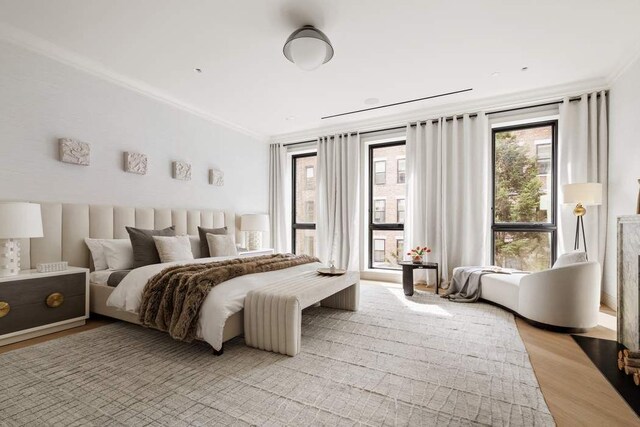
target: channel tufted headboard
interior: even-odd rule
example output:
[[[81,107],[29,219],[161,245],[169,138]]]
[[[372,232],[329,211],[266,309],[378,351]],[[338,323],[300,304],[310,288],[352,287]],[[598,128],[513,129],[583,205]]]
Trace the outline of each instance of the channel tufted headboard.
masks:
[[[159,229],[175,225],[177,234],[198,235],[197,226],[212,228],[227,226],[230,233],[236,233],[236,223],[235,214],[230,211],[203,209],[138,208],[102,205],[53,203],[41,203],[44,238],[21,239],[21,269],[35,268],[38,263],[61,261],[68,261],[70,266],[89,267],[89,252],[84,241],[85,237],[110,239],[114,238],[129,238],[124,226],[131,226],[147,229]]]

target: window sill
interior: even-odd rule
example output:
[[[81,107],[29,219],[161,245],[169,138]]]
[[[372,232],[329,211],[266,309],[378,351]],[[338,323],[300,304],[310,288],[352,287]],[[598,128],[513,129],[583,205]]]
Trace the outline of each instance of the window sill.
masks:
[[[368,280],[388,282],[395,283],[402,283],[402,270],[393,270],[371,269],[367,268],[360,272],[360,278],[363,280]]]

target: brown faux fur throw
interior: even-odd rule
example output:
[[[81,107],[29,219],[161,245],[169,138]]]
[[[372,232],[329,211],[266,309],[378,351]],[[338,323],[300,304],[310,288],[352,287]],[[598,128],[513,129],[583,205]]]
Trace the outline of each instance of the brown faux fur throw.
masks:
[[[200,309],[211,288],[223,282],[243,275],[278,270],[318,261],[318,259],[304,255],[298,256],[293,255],[276,254],[247,258],[239,258],[223,261],[199,264],[190,264],[170,267],[162,271],[150,279],[145,286],[140,307],[139,320],[145,326],[168,332],[175,339],[189,342],[196,338],[197,325]]]

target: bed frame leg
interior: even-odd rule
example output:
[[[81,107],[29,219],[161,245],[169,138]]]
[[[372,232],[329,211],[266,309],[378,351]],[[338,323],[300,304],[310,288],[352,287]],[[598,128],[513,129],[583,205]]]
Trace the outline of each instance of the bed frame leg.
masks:
[[[219,356],[223,355],[224,351],[224,345],[223,345],[220,350],[217,350],[213,349],[213,353],[215,356]]]

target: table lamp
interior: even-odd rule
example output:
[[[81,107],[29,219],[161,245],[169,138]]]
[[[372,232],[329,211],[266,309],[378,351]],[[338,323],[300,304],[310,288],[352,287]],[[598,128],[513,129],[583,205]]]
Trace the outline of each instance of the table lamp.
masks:
[[[0,276],[8,276],[17,275],[20,270],[20,247],[19,242],[15,239],[26,238],[43,237],[43,231],[41,213],[41,208],[39,204],[18,202],[10,202],[6,203],[0,203]]]
[[[588,259],[587,249],[583,218],[587,211],[585,205],[602,205],[602,184],[598,183],[577,183],[563,185],[563,202],[566,204],[576,204],[573,212],[577,218],[574,245],[574,250],[579,249],[580,237],[580,231],[582,234],[584,249]]]
[[[262,249],[262,232],[269,230],[269,217],[265,214],[246,214],[241,216],[241,223],[240,230],[248,233],[247,249],[250,250]]]

